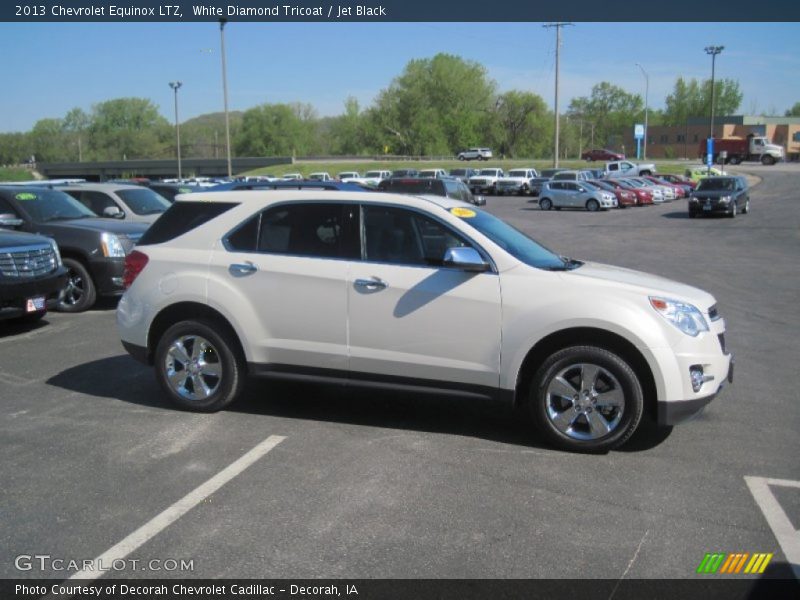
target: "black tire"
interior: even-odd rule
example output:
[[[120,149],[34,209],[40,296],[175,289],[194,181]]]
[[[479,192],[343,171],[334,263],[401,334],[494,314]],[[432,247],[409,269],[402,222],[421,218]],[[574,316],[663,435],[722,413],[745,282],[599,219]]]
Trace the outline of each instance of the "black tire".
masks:
[[[546,359],[533,376],[528,399],[529,413],[536,427],[551,444],[567,450],[582,452],[604,452],[620,446],[632,436],[641,421],[644,405],[642,388],[636,373],[623,358],[603,348],[592,346],[573,346],[562,349]]]
[[[210,321],[200,320],[188,320],[176,323],[166,330],[158,342],[155,354],[156,379],[161,387],[174,403],[185,409],[201,412],[215,412],[227,406],[237,398],[244,388],[246,371],[245,362],[235,341],[227,330]]]
[[[461,156],[458,156],[458,160],[462,161],[466,160],[464,156],[463,155],[459,155]]]
[[[91,276],[84,264],[78,260],[70,258],[64,258],[63,263],[68,271],[68,282],[61,300],[56,307],[58,311],[72,313],[82,312],[89,309],[95,304],[96,298],[96,288]]]
[[[542,210],[551,210],[552,208],[552,201],[548,198],[543,198],[539,200],[539,208]]]
[[[731,156],[728,160],[727,162],[731,165],[737,165],[741,162],[738,156]]]
[[[649,170],[645,170],[640,173],[640,176],[647,176],[651,175],[651,172]]]
[[[735,201],[731,203],[731,208],[730,212],[728,216],[733,219],[737,216],[737,206]]]
[[[598,201],[594,199],[589,199],[586,203],[586,210],[590,212],[596,212],[600,209],[600,205]]]
[[[742,214],[749,214],[750,212],[750,202],[749,197],[745,202],[745,204],[742,210]]]
[[[761,159],[762,164],[767,166],[772,165],[775,163],[775,158],[770,155],[763,155]]]

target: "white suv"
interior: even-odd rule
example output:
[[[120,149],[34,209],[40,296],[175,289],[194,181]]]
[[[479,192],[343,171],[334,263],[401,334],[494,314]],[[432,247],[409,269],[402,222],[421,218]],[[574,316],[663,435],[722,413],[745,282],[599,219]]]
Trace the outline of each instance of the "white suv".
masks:
[[[458,160],[488,160],[492,158],[493,154],[491,148],[468,148],[470,149],[460,152],[457,156]]]
[[[725,325],[712,296],[699,289],[639,272],[569,259],[553,253],[497,218],[470,205],[443,197],[421,197],[365,192],[257,190],[190,194],[182,197],[148,230],[126,262],[126,290],[116,316],[124,347],[135,357],[153,366],[164,393],[182,407],[203,411],[221,410],[241,393],[246,375],[331,382],[487,396],[525,407],[540,431],[552,443],[571,450],[602,451],[621,445],[633,434],[645,412],[662,424],[672,424],[700,411],[732,376],[732,361],[724,342]]]

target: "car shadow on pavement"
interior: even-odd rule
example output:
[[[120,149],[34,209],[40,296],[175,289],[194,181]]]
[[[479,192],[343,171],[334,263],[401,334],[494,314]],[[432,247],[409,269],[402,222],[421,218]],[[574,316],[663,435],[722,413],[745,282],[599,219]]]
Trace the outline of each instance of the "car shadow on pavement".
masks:
[[[372,427],[447,434],[479,438],[513,445],[559,451],[546,444],[535,431],[523,412],[504,403],[480,397],[380,390],[310,383],[252,379],[248,383],[241,398],[224,410],[228,411],[281,418],[362,425]],[[89,396],[115,399],[149,408],[176,411],[182,410],[172,404],[158,386],[151,368],[142,365],[125,354],[70,367],[47,380],[46,384]],[[620,451],[635,452],[648,450],[663,442],[668,432],[651,428],[643,422],[642,431],[636,433]]]
[[[46,314],[42,319],[32,322],[26,322],[22,320],[12,319],[5,321],[0,321],[0,338],[22,335],[30,333],[48,326],[48,317]]]
[[[677,211],[669,212],[659,215],[663,218],[674,219],[684,219],[689,220],[688,211]]]

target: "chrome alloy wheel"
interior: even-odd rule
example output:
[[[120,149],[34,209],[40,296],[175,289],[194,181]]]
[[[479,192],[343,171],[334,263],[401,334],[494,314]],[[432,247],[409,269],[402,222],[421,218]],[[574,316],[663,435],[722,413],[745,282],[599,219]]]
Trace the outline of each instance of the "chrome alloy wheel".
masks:
[[[558,431],[571,438],[582,441],[599,439],[614,431],[622,419],[625,407],[624,391],[618,379],[605,368],[592,364],[582,363],[571,365],[563,369],[552,378],[546,390],[545,408],[548,419]]]
[[[175,339],[168,348],[165,359],[165,374],[170,386],[175,393],[190,401],[204,400],[217,391],[222,381],[222,367],[217,350],[207,339],[197,335],[186,335]]]

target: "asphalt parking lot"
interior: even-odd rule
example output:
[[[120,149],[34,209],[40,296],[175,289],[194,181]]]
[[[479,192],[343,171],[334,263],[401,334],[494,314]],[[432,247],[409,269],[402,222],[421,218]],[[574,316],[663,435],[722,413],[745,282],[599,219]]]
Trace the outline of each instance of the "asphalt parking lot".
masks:
[[[775,553],[764,577],[793,577],[789,554],[800,549],[800,395],[798,391],[800,270],[800,164],[732,168],[764,179],[751,190],[752,213],[735,218],[688,219],[686,201],[600,213],[541,211],[525,197],[488,197],[487,209],[564,255],[652,272],[701,287],[715,295],[727,325],[727,340],[736,357],[735,380],[699,418],[677,427],[667,437],[648,430],[620,450],[595,457],[549,449],[510,408],[471,399],[335,390],[309,385],[251,383],[245,398],[224,412],[208,415],[176,411],[161,394],[151,371],[128,358],[116,335],[113,301],[79,315],[51,313],[35,328],[0,324],[0,404],[2,545],[0,567],[1,578],[68,577],[74,572],[19,561],[18,556],[45,555],[66,561],[93,560],[127,539],[127,559],[142,561],[108,573],[105,577],[418,578],[660,578],[723,577],[695,574],[706,552]],[[793,529],[775,529],[775,503]],[[167,560],[192,561],[192,569],[164,569]],[[256,448],[246,465],[239,459]],[[215,485],[201,487],[222,472]],[[163,568],[142,565],[156,559]]]

